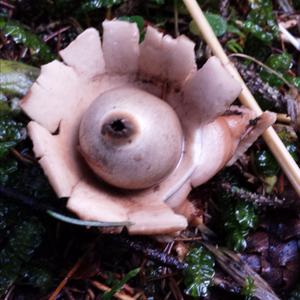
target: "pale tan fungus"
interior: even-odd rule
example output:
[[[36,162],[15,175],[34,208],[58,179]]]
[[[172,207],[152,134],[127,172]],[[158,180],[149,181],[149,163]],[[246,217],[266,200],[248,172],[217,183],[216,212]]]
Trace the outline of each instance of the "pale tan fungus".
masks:
[[[188,219],[194,210],[185,201],[192,187],[206,182],[218,171],[228,163],[235,161],[267,127],[274,123],[274,114],[266,112],[260,118],[256,126],[249,123],[255,117],[252,111],[240,108],[233,108],[238,114],[231,112],[224,114],[242,90],[240,84],[232,78],[217,58],[211,57],[201,70],[196,70],[193,42],[183,36],[174,39],[169,36],[164,36],[155,29],[148,26],[144,41],[140,44],[138,30],[136,24],[123,21],[105,21],[102,46],[97,30],[90,28],[83,32],[65,49],[60,52],[63,62],[54,61],[42,67],[41,74],[21,104],[23,110],[32,120],[27,127],[34,146],[34,151],[50,182],[59,197],[69,197],[67,207],[84,220],[117,222],[128,221],[134,223],[127,228],[130,234],[173,234],[186,228]],[[147,163],[153,161],[154,174],[161,174],[147,184],[144,189],[133,190],[130,181],[123,185],[126,189],[115,188],[102,181],[106,179],[114,185],[114,175],[109,179],[100,172],[100,180],[87,165],[99,165],[99,157],[93,152],[94,162],[90,161],[86,131],[79,147],[79,129],[84,115],[95,100],[100,98],[105,102],[114,100],[111,94],[114,90],[121,95],[125,91],[131,92],[147,106],[139,111],[132,107],[132,118],[147,128],[148,134],[139,136],[140,154],[150,158]],[[167,121],[162,131],[156,136],[151,131],[151,127],[156,128],[161,124],[152,124],[151,114],[155,112],[155,101],[166,101],[175,118],[179,124],[174,132],[182,132],[182,142],[183,148],[178,151],[180,137],[173,138],[173,144],[161,143],[164,150],[155,152],[151,139],[159,144],[160,133],[172,134]],[[133,148],[117,156],[125,167],[123,171],[126,176],[134,181],[137,175],[142,177],[144,173],[138,173],[138,167],[130,168],[128,157],[137,150]],[[99,124],[95,124],[93,136],[99,135]],[[160,115],[154,123],[165,123]],[[132,104],[125,105],[127,114]],[[104,158],[115,159],[107,151],[109,155]],[[146,119],[139,114],[148,113]],[[161,99],[151,100],[153,95]],[[112,168],[121,171],[116,164]],[[87,164],[80,152],[86,157]],[[174,150],[170,145],[177,145]],[[111,147],[116,151],[122,149]],[[117,113],[125,113],[120,109]],[[97,109],[101,110],[101,104]]]
[[[156,97],[139,89],[128,87],[124,87],[110,90],[100,95],[90,106],[82,118],[79,135],[80,149],[85,159],[93,171],[106,182],[117,187],[127,189],[139,189],[151,187],[159,183],[175,169],[182,154],[184,146],[183,135],[180,122],[175,112],[167,103]]]

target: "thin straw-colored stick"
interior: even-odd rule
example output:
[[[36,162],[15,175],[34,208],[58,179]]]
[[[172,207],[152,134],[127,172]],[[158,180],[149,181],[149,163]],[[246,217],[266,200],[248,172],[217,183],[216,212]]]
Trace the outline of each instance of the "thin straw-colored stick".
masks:
[[[205,41],[209,45],[213,52],[222,62],[226,66],[228,70],[235,78],[241,82],[243,88],[239,98],[242,104],[250,108],[259,115],[263,112],[236,69],[230,61],[224,50],[213,31],[196,0],[183,0],[188,10],[193,18]],[[300,197],[300,170],[296,163],[278,136],[274,129],[271,127],[264,132],[263,137],[278,162],[298,194]]]

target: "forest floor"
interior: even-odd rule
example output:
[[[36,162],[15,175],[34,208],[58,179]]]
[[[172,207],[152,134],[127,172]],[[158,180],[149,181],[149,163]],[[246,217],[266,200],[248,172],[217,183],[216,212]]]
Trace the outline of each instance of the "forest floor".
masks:
[[[117,18],[137,23],[142,38],[148,24],[173,37],[184,34],[194,41],[197,64],[200,68],[212,53],[200,36],[181,0],[38,0],[0,0],[0,299],[82,299],[86,300],[107,299],[202,299],[277,299],[300,300],[300,200],[261,137],[233,166],[224,169],[207,183],[193,190],[189,198],[198,207],[198,225],[189,227],[172,241],[164,242],[140,236],[130,237],[124,232],[118,235],[100,234],[97,229],[62,222],[46,212],[53,209],[67,215],[64,199],[57,198],[34,157],[31,140],[27,137],[26,126],[29,120],[20,110],[18,104],[38,76],[41,66],[58,57],[58,52],[65,47],[85,29],[92,26],[102,32],[102,21]],[[300,93],[300,2],[296,0],[241,0],[200,0],[200,4],[219,39],[262,108],[276,112],[278,117],[274,127],[295,160],[300,164]],[[290,36],[279,28],[285,27]]]

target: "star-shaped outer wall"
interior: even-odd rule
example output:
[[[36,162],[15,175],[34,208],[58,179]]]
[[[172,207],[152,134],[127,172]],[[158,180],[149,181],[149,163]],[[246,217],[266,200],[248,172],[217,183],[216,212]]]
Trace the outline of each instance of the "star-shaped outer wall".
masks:
[[[186,228],[193,213],[193,205],[186,199],[192,188],[206,182],[228,163],[232,164],[243,154],[264,130],[275,122],[275,115],[267,111],[257,118],[251,110],[242,107],[230,106],[240,93],[241,87],[216,57],[210,57],[199,71],[195,65],[194,43],[184,36],[174,39],[168,35],[163,36],[157,29],[148,26],[144,40],[139,44],[139,32],[136,24],[123,21],[104,21],[102,43],[97,30],[92,28],[85,30],[66,48],[59,52],[63,61],[56,60],[43,66],[39,77],[21,103],[22,110],[33,120],[28,124],[28,131],[34,146],[34,152],[58,197],[68,197],[67,207],[82,219],[107,222],[130,222],[127,228],[130,234],[175,234]],[[133,139],[128,139],[130,145],[120,142],[120,138],[127,138],[136,131]],[[129,116],[115,119],[111,117],[114,113]],[[122,227],[116,227],[111,231],[119,232]],[[100,148],[97,153],[97,142]]]

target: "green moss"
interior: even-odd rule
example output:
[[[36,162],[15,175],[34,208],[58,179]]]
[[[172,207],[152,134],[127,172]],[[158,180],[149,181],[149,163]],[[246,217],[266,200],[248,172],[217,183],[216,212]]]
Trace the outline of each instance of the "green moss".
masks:
[[[13,61],[3,60],[0,59],[0,91],[8,97],[16,96],[19,97],[23,97],[27,93],[29,89],[40,73],[39,69],[22,63]]]
[[[255,290],[255,286],[253,278],[249,277],[247,277],[245,281],[245,283],[242,290],[242,295],[246,296],[245,297],[245,300],[249,300],[253,299],[254,294]]]
[[[0,29],[6,37],[11,37],[16,44],[22,44],[29,49],[33,57],[34,58],[43,62],[49,62],[55,58],[50,49],[39,37],[27,29],[21,24],[15,21],[0,17]]]
[[[10,149],[16,146],[24,137],[23,124],[15,121],[11,119],[1,118],[0,116],[0,160],[6,157]]]
[[[269,44],[278,37],[278,27],[276,22],[275,15],[273,9],[272,1],[268,0],[249,0],[250,7],[251,9],[248,15],[246,20],[243,25],[243,30],[259,40],[264,43]]]
[[[285,73],[292,68],[292,56],[285,52],[281,54],[274,54],[270,55],[266,62],[266,65],[278,72],[284,77],[286,77],[284,76],[291,77]],[[260,73],[261,78],[270,85],[275,87],[279,87],[283,85],[284,82],[277,76],[270,73],[266,70],[262,70]]]
[[[267,177],[275,176],[279,172],[280,168],[276,160],[272,154],[267,150],[258,150],[254,153],[253,157],[253,161],[254,167],[256,171],[260,176]]]
[[[214,32],[218,37],[223,35],[226,33],[227,29],[227,21],[221,16],[220,15],[208,12],[205,12],[205,17],[206,17]],[[196,21],[191,21],[189,25],[189,30],[195,35],[200,35],[200,33],[198,27],[195,22]]]
[[[212,282],[215,273],[214,269],[215,263],[213,256],[206,250],[205,250],[203,246],[199,246],[191,249],[184,260],[189,264],[187,268],[184,272],[184,281],[186,288],[185,293],[193,297],[204,297],[208,296],[208,289]]]
[[[241,251],[245,249],[247,245],[246,239],[251,229],[254,229],[257,223],[257,214],[253,205],[242,201],[234,201],[233,198],[227,209],[224,213],[223,217],[225,222],[224,225],[224,229],[226,233],[226,239],[228,246],[236,251]]]
[[[37,249],[40,245],[42,241],[42,237],[44,230],[41,224],[37,220],[33,219],[21,221],[12,231],[4,248],[0,252],[0,295],[4,295],[7,290],[12,283],[17,279],[21,271],[23,264],[29,261]]]
[[[247,203],[243,200],[238,198],[235,192],[235,189],[240,189],[242,185],[241,184],[236,176],[231,174],[230,169],[222,172],[219,176],[224,180],[230,185],[230,190],[226,191],[217,189],[215,196],[216,196],[217,204],[222,214],[220,215],[222,227],[220,229],[222,232],[227,246],[236,251],[241,251],[245,249],[247,245],[246,239],[250,231],[255,228],[258,222],[258,217],[257,213],[253,204]]]
[[[18,283],[24,285],[28,285],[38,289],[43,293],[47,292],[52,288],[53,284],[53,274],[48,270],[49,266],[47,264],[43,265],[40,265],[30,264],[23,267],[19,275]]]

